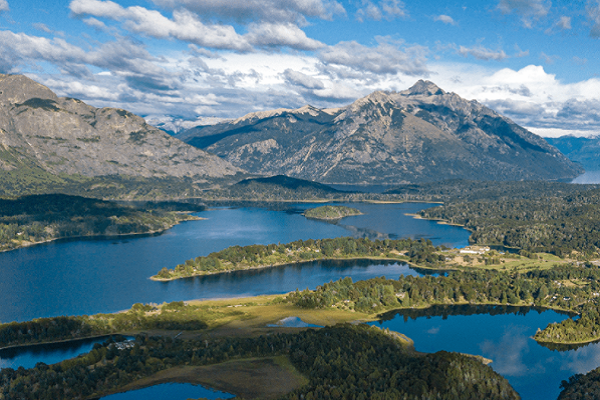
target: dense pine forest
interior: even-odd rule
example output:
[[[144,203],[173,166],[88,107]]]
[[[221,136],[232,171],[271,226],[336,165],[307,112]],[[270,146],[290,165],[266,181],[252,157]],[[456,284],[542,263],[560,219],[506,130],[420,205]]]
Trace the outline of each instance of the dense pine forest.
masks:
[[[199,211],[204,207],[178,203],[139,203],[138,206],[82,197],[57,194],[25,196],[13,199],[0,199],[0,250],[8,250],[32,243],[55,239],[82,236],[135,234],[162,231],[183,220],[191,219],[190,215],[174,212],[178,211]]]
[[[381,240],[357,239],[349,237],[342,237],[333,239],[299,240],[285,244],[256,245],[244,246],[233,246],[218,252],[188,260],[171,270],[165,267],[152,279],[165,280],[251,268],[258,268],[324,259],[375,258],[382,258],[411,261],[425,267],[441,267],[445,257],[435,253],[443,248],[433,246],[430,240],[415,240],[409,239],[393,240],[389,239]]]
[[[110,342],[97,346],[88,354],[50,366],[38,362],[35,368],[14,370],[9,368],[0,370],[0,396],[6,400],[84,399],[112,392],[133,381],[173,367],[218,364],[230,360],[278,355],[286,355],[297,370],[308,378],[308,384],[284,396],[283,399],[387,399],[391,398],[444,400],[485,399],[519,399],[518,395],[503,378],[490,368],[474,358],[454,353],[417,354],[397,340],[394,335],[374,327],[345,325],[286,334],[282,333],[243,338],[231,337],[191,340],[138,336],[132,347],[120,349]]]

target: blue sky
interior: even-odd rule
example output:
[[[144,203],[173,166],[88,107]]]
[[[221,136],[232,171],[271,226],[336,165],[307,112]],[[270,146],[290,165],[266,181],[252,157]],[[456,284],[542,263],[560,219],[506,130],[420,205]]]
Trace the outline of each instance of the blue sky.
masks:
[[[427,79],[468,99],[476,99],[542,136],[600,134],[600,0],[567,1],[529,0],[449,1],[352,0],[348,1],[324,0],[57,0],[48,3],[31,0],[0,0],[0,73],[23,73],[51,88],[60,95],[79,98],[92,105],[125,108],[146,117],[150,122],[167,122],[172,129],[220,118],[235,118],[250,112],[278,108],[295,108],[308,104],[321,108],[343,106],[375,90],[404,90],[420,79]]]

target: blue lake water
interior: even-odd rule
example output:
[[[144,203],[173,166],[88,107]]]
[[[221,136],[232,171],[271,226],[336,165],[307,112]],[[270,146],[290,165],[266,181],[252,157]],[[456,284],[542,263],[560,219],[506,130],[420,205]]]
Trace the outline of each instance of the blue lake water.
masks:
[[[531,309],[524,307],[464,307],[454,312],[471,315],[452,315],[451,307],[434,310],[430,315],[423,315],[429,312],[404,311],[387,315],[383,320],[371,324],[403,333],[414,340],[416,351],[433,352],[444,350],[479,355],[492,360],[491,367],[506,378],[524,400],[537,400],[556,399],[560,391],[559,386],[561,381],[576,373],[585,373],[600,366],[600,344],[595,343],[567,351],[553,351],[535,342],[532,338],[538,328],[543,329],[549,323],[563,320],[569,316],[550,310]]]
[[[469,233],[461,228],[413,218],[405,215],[432,206],[427,204],[406,203],[381,205],[367,204],[351,204],[365,214],[346,218],[336,224],[308,219],[299,214],[307,208],[317,206],[309,204],[292,205],[286,210],[278,211],[261,208],[221,208],[198,213],[204,220],[183,223],[158,236],[135,237],[111,239],[61,241],[0,253],[0,322],[29,320],[38,317],[90,314],[102,312],[114,312],[130,308],[135,302],[156,303],[203,298],[235,297],[288,292],[297,288],[314,288],[319,284],[345,276],[361,279],[386,274],[387,268],[331,268],[322,265],[313,271],[306,266],[205,277],[167,282],[155,282],[148,279],[163,267],[171,268],[191,258],[204,255],[235,245],[285,243],[300,239],[352,236],[376,238],[423,237],[431,239],[434,243],[460,247],[467,245]],[[400,270],[389,271],[389,277],[396,277]]]
[[[166,383],[142,389],[102,397],[103,400],[137,400],[141,399],[164,400],[184,400],[194,398],[219,399],[227,399],[235,396],[228,393],[217,391],[198,385],[175,383]]]
[[[364,215],[349,217],[335,223],[310,220],[300,215],[305,209],[323,204],[293,204],[283,210],[271,210],[263,208],[218,208],[196,214],[207,220],[182,223],[162,235],[108,239],[60,241],[0,254],[0,321],[23,321],[38,317],[89,314],[127,309],[135,302],[156,303],[203,298],[237,297],[281,293],[318,285],[347,276],[357,280],[380,276],[395,278],[402,274],[420,274],[405,265],[364,261],[340,262],[315,262],[261,270],[238,272],[166,282],[154,282],[147,279],[165,266],[171,268],[185,260],[236,245],[283,243],[301,239],[347,236],[378,238],[429,238],[435,243],[459,248],[467,245],[469,232],[461,228],[413,218],[405,215],[433,205],[427,204],[406,203],[402,204],[347,204],[361,210]],[[428,352],[444,350],[483,355],[494,360],[492,367],[508,379],[525,400],[556,398],[560,381],[577,372],[586,372],[600,365],[600,346],[595,344],[569,351],[551,351],[530,340],[536,329],[567,317],[551,311],[490,315],[486,309],[484,314],[419,317],[415,319],[396,317],[380,324],[403,333],[415,340],[417,350]],[[0,356],[0,366],[33,366],[38,360],[47,363],[61,360],[89,350],[93,344],[88,344],[89,348],[79,347],[68,349],[26,349],[29,355]],[[146,394],[136,390],[128,394],[132,399],[159,398],[159,394]],[[173,395],[175,386],[168,386],[169,398],[179,399],[179,394]],[[184,394],[182,400],[188,397],[209,397],[204,394]]]
[[[0,369],[6,368],[18,369],[21,365],[25,368],[33,368],[38,362],[42,362],[48,365],[56,363],[90,352],[96,343],[104,343],[109,337],[85,339],[63,343],[58,343],[19,347],[4,349],[0,350]]]

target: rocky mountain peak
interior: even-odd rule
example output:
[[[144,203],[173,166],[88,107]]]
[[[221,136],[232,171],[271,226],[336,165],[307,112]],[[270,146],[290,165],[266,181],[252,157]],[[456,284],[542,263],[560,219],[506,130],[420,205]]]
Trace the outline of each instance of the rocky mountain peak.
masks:
[[[23,75],[10,75],[0,74],[0,104],[18,104],[34,98],[45,99],[54,101],[58,101],[58,97],[48,88]]]
[[[404,92],[409,95],[418,95],[429,96],[445,94],[445,92],[435,84],[433,82],[426,80],[420,80],[411,87]]]

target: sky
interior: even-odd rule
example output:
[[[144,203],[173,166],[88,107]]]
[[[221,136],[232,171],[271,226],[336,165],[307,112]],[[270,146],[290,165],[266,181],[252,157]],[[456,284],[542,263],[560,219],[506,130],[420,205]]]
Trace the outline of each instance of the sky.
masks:
[[[59,0],[44,2],[33,0],[0,0],[0,73],[23,74],[49,87],[59,95],[78,98],[95,107],[121,107],[144,117],[152,123],[163,123],[175,130],[224,118],[237,118],[251,112],[282,108],[298,108],[307,104],[320,108],[341,107],[376,90],[403,91],[422,78],[470,100],[477,100],[541,136],[588,136],[600,134],[600,0],[491,0],[487,1],[395,0]]]

